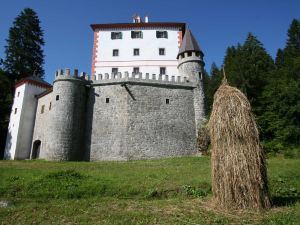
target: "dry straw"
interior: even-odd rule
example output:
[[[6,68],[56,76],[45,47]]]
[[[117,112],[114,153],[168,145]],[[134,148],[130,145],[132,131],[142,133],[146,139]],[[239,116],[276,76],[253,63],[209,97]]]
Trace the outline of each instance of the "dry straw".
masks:
[[[213,108],[208,125],[212,147],[212,187],[215,203],[220,207],[224,209],[244,209],[248,208],[257,209],[270,208],[270,204],[267,181],[266,163],[264,153],[259,141],[259,135],[255,119],[251,111],[250,104],[245,95],[236,88],[229,86],[224,73],[224,80],[214,96]]]

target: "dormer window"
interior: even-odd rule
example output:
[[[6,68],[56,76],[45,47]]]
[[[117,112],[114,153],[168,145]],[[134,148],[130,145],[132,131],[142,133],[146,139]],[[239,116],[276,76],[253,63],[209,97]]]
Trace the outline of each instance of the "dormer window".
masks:
[[[113,40],[118,39],[122,39],[122,32],[111,32],[111,39]]]
[[[156,31],[156,37],[159,38],[166,38],[167,40],[168,36],[168,32],[166,31]]]
[[[134,39],[142,39],[143,37],[142,31],[131,31],[131,38]]]

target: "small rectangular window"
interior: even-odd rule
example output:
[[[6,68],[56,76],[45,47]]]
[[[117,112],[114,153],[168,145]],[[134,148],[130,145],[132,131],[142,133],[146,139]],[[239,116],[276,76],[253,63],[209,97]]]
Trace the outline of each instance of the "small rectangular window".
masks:
[[[112,68],[112,74],[117,74],[118,72],[118,68]]]
[[[131,38],[134,39],[142,39],[143,37],[142,31],[131,31]]]
[[[160,67],[160,73],[161,75],[165,75],[166,73],[166,67]]]
[[[113,40],[118,39],[122,39],[122,32],[111,32],[111,39]]]
[[[136,74],[140,73],[139,72],[139,67],[134,67],[133,69],[133,73]]]
[[[17,97],[19,97],[20,93],[21,92],[18,92]]]
[[[106,98],[106,103],[109,103],[109,98]]]
[[[15,115],[17,112],[17,108],[15,108],[14,113]]]
[[[168,36],[168,32],[166,31],[156,31],[156,37],[159,38],[166,38],[167,40]]]
[[[139,56],[140,53],[138,48],[135,48],[133,51],[133,55],[135,56]]]
[[[169,104],[170,103],[169,99],[166,99],[166,104]]]
[[[192,52],[188,52],[188,55],[189,57],[192,56]]]
[[[165,55],[165,48],[159,48],[159,55]]]
[[[56,95],[56,101],[60,100],[59,99],[59,95]]]
[[[113,56],[119,56],[119,50],[117,49],[113,49]]]
[[[43,114],[44,113],[45,105],[42,105],[41,110],[41,114]]]
[[[50,102],[49,107],[49,112],[51,110],[52,106],[52,102]]]

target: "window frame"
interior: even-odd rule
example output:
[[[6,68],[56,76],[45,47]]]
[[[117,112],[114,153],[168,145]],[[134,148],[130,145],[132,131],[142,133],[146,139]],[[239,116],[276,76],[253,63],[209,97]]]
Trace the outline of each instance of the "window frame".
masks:
[[[131,31],[131,38],[134,39],[143,39],[143,32],[141,31]]]
[[[122,32],[111,32],[111,40],[115,40],[122,39],[122,35],[123,37]]]
[[[166,67],[160,67],[160,72],[159,70],[160,73],[158,74],[162,75],[166,75]],[[164,70],[164,73],[162,73],[162,70]]]
[[[133,51],[133,56],[140,56],[140,49],[138,48],[134,48]],[[137,50],[137,55],[136,53]]]
[[[45,105],[42,105],[41,110],[41,114],[44,114],[45,110]]]
[[[139,67],[133,67],[133,72],[134,74],[139,74],[140,73],[140,68]],[[135,71],[135,70],[137,70]],[[138,71],[136,72],[136,71]]]
[[[119,55],[119,49],[113,49],[112,56],[114,57],[118,57]],[[115,55],[115,53],[116,53],[116,54]]]
[[[165,56],[166,55],[166,51],[165,48],[159,48],[159,56]],[[161,54],[161,50],[162,52],[164,54]]]
[[[118,72],[118,67],[112,67],[112,69],[111,73],[113,74],[117,74],[119,71]],[[115,70],[115,71],[114,72],[114,70]]]
[[[160,39],[161,38],[169,39],[168,38],[168,31],[161,31],[157,30],[156,33],[156,38]]]

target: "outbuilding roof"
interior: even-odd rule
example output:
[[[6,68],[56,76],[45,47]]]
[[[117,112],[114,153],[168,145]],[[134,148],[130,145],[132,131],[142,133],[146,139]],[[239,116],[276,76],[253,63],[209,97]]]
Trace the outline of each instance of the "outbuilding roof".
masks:
[[[34,75],[27,77],[20,80],[15,84],[15,88],[19,87],[20,86],[25,83],[29,83],[39,86],[43,87],[48,88],[52,87],[52,85],[45,81],[41,78]]]

